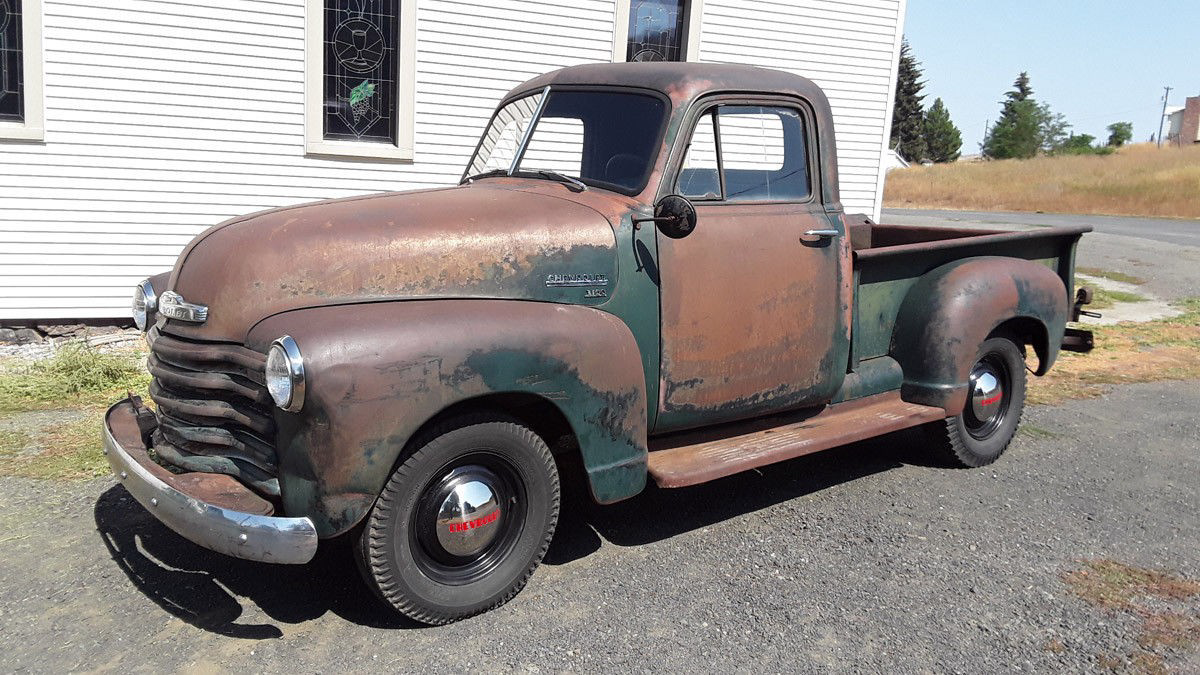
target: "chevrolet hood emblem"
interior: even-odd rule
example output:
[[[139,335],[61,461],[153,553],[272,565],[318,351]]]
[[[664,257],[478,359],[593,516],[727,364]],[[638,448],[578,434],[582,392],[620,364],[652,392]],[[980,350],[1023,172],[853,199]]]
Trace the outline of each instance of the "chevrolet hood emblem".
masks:
[[[165,291],[159,299],[158,313],[168,318],[193,323],[204,323],[208,316],[208,307],[205,305],[186,302],[182,296],[174,291]]]

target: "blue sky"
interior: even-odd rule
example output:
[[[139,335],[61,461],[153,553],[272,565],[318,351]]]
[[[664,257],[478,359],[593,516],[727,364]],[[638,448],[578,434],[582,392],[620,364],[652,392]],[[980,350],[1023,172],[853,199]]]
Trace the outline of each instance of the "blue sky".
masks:
[[[1119,121],[1133,122],[1135,142],[1147,141],[1158,129],[1164,86],[1172,86],[1170,105],[1182,105],[1185,96],[1200,96],[1200,0],[1147,0],[1140,2],[1104,0],[908,0],[905,31],[914,55],[924,67],[926,107],[941,96],[963,136],[963,154],[977,154],[986,121],[998,118],[1001,100],[1021,70],[1028,71],[1035,98],[1065,115],[1073,131],[1107,139],[1106,125]]]

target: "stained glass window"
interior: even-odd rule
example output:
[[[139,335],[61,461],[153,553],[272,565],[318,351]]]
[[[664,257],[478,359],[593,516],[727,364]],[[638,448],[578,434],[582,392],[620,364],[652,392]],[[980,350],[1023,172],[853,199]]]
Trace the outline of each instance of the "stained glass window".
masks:
[[[325,0],[324,37],[323,111],[325,139],[394,143],[396,138],[399,0]]]
[[[683,61],[686,57],[684,41],[685,0],[632,0],[630,6],[627,61],[633,62],[644,61]]]
[[[21,19],[21,0],[0,0],[0,121],[24,121],[24,94]]]

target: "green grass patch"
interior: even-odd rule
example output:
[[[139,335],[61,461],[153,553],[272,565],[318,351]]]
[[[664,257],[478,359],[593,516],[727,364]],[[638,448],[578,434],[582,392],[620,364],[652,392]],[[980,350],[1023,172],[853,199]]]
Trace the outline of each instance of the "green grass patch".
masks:
[[[0,429],[0,458],[14,455],[22,451],[28,446],[31,439],[28,433],[19,430],[5,429]]]
[[[1091,304],[1085,307],[1088,309],[1105,309],[1113,307],[1117,303],[1131,303],[1144,302],[1148,299],[1135,293],[1101,288],[1095,288],[1093,300]]]
[[[101,420],[103,409],[95,409],[84,417],[62,425],[39,429],[34,435],[21,431],[0,431],[0,443],[4,449],[0,453],[0,474],[11,476],[50,480],[77,480],[97,477],[108,473],[108,465],[102,451]]]
[[[1083,275],[1136,285],[1143,285],[1146,281],[1141,278],[1121,272],[1092,267],[1076,267],[1076,272]]]
[[[102,352],[82,344],[70,344],[60,348],[49,358],[9,368],[0,374],[0,413],[67,407],[99,405],[121,397],[127,389],[144,394],[150,379],[138,353]]]
[[[1047,376],[1029,379],[1028,402],[1033,404],[1056,403],[1070,399],[1088,398],[1102,395],[1110,385],[1137,382],[1200,379],[1200,298],[1190,298],[1172,303],[1184,312],[1178,316],[1146,322],[1125,322],[1112,325],[1089,325],[1095,336],[1095,350],[1086,354],[1063,352]]]

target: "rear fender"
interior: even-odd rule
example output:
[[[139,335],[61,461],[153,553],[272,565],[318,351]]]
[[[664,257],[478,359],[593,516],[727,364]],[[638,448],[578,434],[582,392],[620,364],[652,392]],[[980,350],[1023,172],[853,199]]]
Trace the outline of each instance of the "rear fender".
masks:
[[[613,315],[589,307],[522,301],[464,299],[343,305],[293,311],[267,318],[251,331],[248,345],[263,352],[279,335],[292,335],[302,352],[306,374],[306,398],[299,414],[277,411],[281,493],[286,513],[310,516],[323,538],[350,530],[367,513],[416,431],[440,412],[456,404],[491,394],[517,393],[537,395],[560,409],[577,439],[594,498],[604,504],[638,494],[645,485],[647,422],[645,381],[640,354],[629,328]]]
[[[1005,257],[973,257],[946,264],[924,274],[908,292],[901,306],[891,343],[891,355],[902,365],[904,380],[901,391],[905,401],[944,408],[950,416],[961,412],[967,399],[967,380],[980,344],[1005,323],[1015,320],[1025,324],[1032,320],[1041,326],[1046,344],[1034,344],[1040,359],[1038,374],[1046,372],[1057,358],[1070,309],[1067,290],[1058,274],[1046,266],[1031,261]]]

